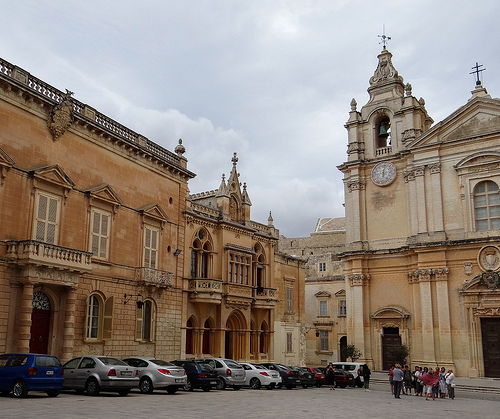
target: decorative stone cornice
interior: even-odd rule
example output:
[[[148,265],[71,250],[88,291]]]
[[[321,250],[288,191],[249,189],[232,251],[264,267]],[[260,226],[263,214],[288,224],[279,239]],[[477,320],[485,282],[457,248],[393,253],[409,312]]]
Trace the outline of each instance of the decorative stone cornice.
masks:
[[[498,307],[493,307],[491,308],[473,308],[473,312],[474,316],[481,317],[495,317],[500,316],[500,308]]]
[[[433,174],[439,174],[441,171],[441,164],[439,163],[436,163],[429,165],[430,173]]]
[[[351,274],[348,276],[349,282],[351,287],[356,286],[365,286],[369,284],[370,276],[369,274]]]
[[[365,146],[364,142],[351,142],[353,143],[349,143],[347,153],[348,155],[356,153],[364,152],[365,150]]]
[[[348,181],[347,183],[348,191],[351,192],[357,190],[364,190],[366,187],[366,182],[364,181],[359,180],[355,180],[353,181]]]
[[[441,267],[443,268],[439,268],[417,269],[412,271],[408,271],[407,274],[408,282],[410,283],[435,281],[447,281],[448,279],[449,268],[445,267]]]

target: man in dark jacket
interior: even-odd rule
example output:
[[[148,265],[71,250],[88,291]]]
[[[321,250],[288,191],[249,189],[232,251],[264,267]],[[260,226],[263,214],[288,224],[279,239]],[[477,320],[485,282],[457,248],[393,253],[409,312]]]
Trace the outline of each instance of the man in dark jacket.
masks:
[[[369,384],[371,372],[367,364],[364,364],[362,370],[362,374],[364,381],[364,391],[368,391],[369,393]]]

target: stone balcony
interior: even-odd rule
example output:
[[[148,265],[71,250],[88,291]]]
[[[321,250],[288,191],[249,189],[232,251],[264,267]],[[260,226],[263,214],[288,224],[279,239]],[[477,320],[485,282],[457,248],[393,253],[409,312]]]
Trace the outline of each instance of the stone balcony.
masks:
[[[205,303],[220,304],[222,297],[222,280],[212,279],[199,278],[197,279],[190,279],[188,287],[190,301],[192,302]]]
[[[144,267],[140,267],[135,269],[135,279],[139,285],[154,286],[160,288],[165,288],[173,286],[174,276],[172,272],[169,272],[150,268]]]
[[[89,272],[92,268],[91,258],[92,254],[88,252],[32,240],[14,241],[6,241],[6,255],[10,262],[21,266],[25,266],[29,265],[81,273]]]
[[[268,309],[276,307],[277,302],[276,293],[277,289],[273,288],[258,287],[253,289],[253,308],[260,308]]]

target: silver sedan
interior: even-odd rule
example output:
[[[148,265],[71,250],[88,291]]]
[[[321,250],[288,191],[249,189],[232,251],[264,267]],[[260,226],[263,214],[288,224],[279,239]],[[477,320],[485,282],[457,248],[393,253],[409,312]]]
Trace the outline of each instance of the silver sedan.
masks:
[[[137,388],[139,384],[139,374],[137,369],[130,366],[119,359],[108,356],[89,356],[76,357],[70,360],[63,365],[65,381],[64,379],[63,389],[73,389],[80,394],[85,392],[91,396],[97,396],[101,391],[110,391],[117,392],[121,395],[127,395],[132,388]]]
[[[186,371],[181,367],[160,359],[149,357],[131,357],[123,360],[127,364],[135,368],[139,371],[139,380],[140,378],[139,388],[142,393],[152,393],[156,389],[165,389],[169,395],[176,392],[179,388],[183,388],[187,382],[187,378]]]

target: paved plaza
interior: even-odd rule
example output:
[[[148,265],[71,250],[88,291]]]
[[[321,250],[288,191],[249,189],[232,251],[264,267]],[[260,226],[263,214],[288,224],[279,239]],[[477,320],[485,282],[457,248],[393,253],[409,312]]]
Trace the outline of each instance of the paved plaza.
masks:
[[[400,417],[418,412],[418,417],[430,417],[443,416],[451,418],[498,418],[500,409],[500,395],[496,393],[457,390],[456,400],[447,400],[425,401],[425,397],[403,396],[397,400],[390,393],[389,385],[378,380],[372,384],[370,393],[357,388],[337,389],[331,392],[328,387],[286,390],[259,390],[243,389],[239,391],[230,390],[206,392],[196,391],[190,393],[181,391],[172,396],[163,391],[156,391],[151,395],[142,395],[137,390],[124,398],[112,393],[105,393],[97,397],[90,397],[69,392],[65,392],[55,399],[49,398],[43,393],[30,393],[26,399],[15,399],[9,396],[0,397],[0,416],[5,419],[18,418],[49,418],[53,419],[82,418],[163,418],[167,417],[184,418],[361,418],[375,418]]]

